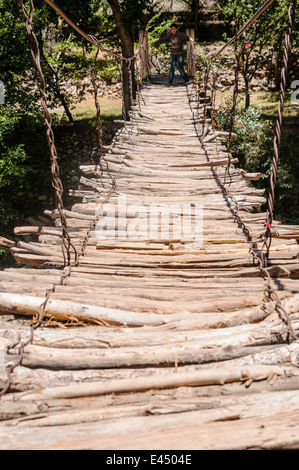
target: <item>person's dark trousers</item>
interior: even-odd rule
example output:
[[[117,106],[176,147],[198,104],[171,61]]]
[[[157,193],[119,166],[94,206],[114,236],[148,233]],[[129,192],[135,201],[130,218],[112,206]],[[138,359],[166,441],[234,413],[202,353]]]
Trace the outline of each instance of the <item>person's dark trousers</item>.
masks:
[[[188,80],[188,76],[184,69],[183,62],[183,54],[171,54],[171,63],[169,77],[169,84],[172,84],[174,76],[175,68],[176,66],[182,77],[185,81],[186,83]]]

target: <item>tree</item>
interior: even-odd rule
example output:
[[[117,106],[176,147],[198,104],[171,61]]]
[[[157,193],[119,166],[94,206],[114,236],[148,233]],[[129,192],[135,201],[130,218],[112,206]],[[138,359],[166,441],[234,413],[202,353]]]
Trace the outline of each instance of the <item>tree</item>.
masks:
[[[124,58],[130,58],[134,56],[134,43],[136,39],[137,28],[141,25],[145,26],[146,22],[147,12],[148,10],[153,11],[154,0],[107,0],[112,10],[114,19],[117,27],[121,45],[122,54]],[[126,114],[131,109],[132,103],[131,91],[130,86],[133,85],[133,99],[135,99],[136,91],[135,87],[134,64],[131,62],[131,68],[128,61],[124,60],[122,64],[123,88],[124,102]]]
[[[242,66],[242,72],[245,84],[245,108],[248,108],[250,104],[250,84],[258,68],[263,60],[265,49],[271,47],[273,51],[273,55],[276,56],[276,78],[279,79],[278,66],[279,59],[282,53],[284,44],[284,36],[286,31],[287,17],[287,13],[290,1],[286,0],[280,0],[280,2],[274,2],[255,22],[246,32],[245,40],[240,46],[243,51],[240,59]],[[261,6],[261,0],[252,0],[249,2],[246,0],[218,0],[217,3],[225,20],[231,23],[236,32],[248,21]],[[242,37],[240,41],[244,41]]]
[[[194,21],[195,37],[198,37],[199,17],[199,12],[200,10],[203,6],[203,2],[200,0],[180,0],[180,3],[186,4],[192,16],[192,20]]]

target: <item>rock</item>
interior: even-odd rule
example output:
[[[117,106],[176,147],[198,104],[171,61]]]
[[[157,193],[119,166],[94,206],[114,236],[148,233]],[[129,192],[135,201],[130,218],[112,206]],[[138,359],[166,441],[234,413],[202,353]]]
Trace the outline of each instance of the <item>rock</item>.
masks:
[[[230,77],[226,77],[222,79],[221,80],[221,84],[225,86],[230,86],[234,83],[234,79]]]
[[[46,195],[40,195],[36,198],[40,201],[44,201],[48,199],[48,196]]]
[[[250,87],[254,87],[259,86],[260,83],[259,80],[258,80],[254,78],[251,80]]]

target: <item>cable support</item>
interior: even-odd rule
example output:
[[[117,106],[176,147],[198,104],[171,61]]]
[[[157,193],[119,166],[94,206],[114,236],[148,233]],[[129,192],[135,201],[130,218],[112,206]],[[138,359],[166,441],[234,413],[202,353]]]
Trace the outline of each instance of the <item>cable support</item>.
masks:
[[[88,42],[97,47],[103,52],[105,53],[121,59],[127,61],[135,59],[139,54],[139,52],[136,53],[136,54],[129,58],[123,57],[122,55],[115,52],[107,49],[103,47],[95,36],[86,33],[71,20],[63,11],[63,10],[50,0],[43,0],[53,9],[80,35],[88,41]]]
[[[252,17],[225,45],[215,54],[214,53],[213,58],[215,58],[219,56],[227,47],[238,39],[246,30],[250,28],[253,23],[260,17],[263,12],[269,8],[274,1],[275,0],[267,0],[261,7]]]
[[[293,0],[289,6],[288,15],[288,22],[287,31],[285,37],[285,42],[283,62],[283,66],[281,71],[280,92],[280,98],[278,106],[278,116],[276,122],[275,133],[273,145],[274,149],[274,154],[272,162],[272,169],[270,177],[270,189],[268,197],[268,206],[266,218],[266,231],[264,236],[262,254],[264,266],[267,266],[272,239],[271,232],[271,228],[273,220],[273,216],[275,196],[275,189],[277,178],[279,162],[279,152],[281,140],[282,130],[283,113],[285,101],[286,84],[290,58],[292,37],[295,20],[297,0]],[[264,253],[264,249],[266,249],[266,253]]]

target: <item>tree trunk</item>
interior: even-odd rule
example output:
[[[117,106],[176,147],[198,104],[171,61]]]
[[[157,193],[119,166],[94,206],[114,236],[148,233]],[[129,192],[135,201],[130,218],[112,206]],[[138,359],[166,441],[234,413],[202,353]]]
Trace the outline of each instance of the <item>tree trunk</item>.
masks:
[[[279,91],[280,89],[280,80],[281,76],[280,75],[280,66],[279,68],[280,62],[280,54],[278,51],[275,55],[275,87],[276,91]]]
[[[65,111],[66,115],[69,120],[70,123],[72,124],[74,121],[73,117],[67,102],[64,95],[60,88],[59,83],[59,76],[57,71],[52,66],[47,59],[44,53],[42,40],[40,40],[40,44],[41,54],[42,58],[53,74],[53,76],[52,85],[55,91],[54,92],[60,101]]]
[[[249,87],[250,81],[248,75],[248,62],[246,58],[244,58],[242,59],[246,61],[245,64],[244,75],[245,93],[245,110],[249,108],[250,104],[250,92]]]
[[[198,38],[199,27],[198,26],[198,17],[199,5],[199,1],[197,0],[195,0],[194,11],[195,9],[194,13],[195,17],[195,37]]]
[[[128,32],[122,22],[122,18],[120,6],[118,0],[107,0],[112,10],[115,21],[117,26],[120,39],[121,43],[122,54],[124,58],[130,58],[134,56],[134,42],[133,31]],[[127,118],[130,115],[128,114],[132,107],[132,99],[134,100],[136,94],[136,90],[134,68],[134,61],[130,62],[123,60],[122,63],[122,70],[123,82],[122,86],[123,90],[123,101],[124,111]],[[130,70],[131,72],[131,78],[130,75]]]

